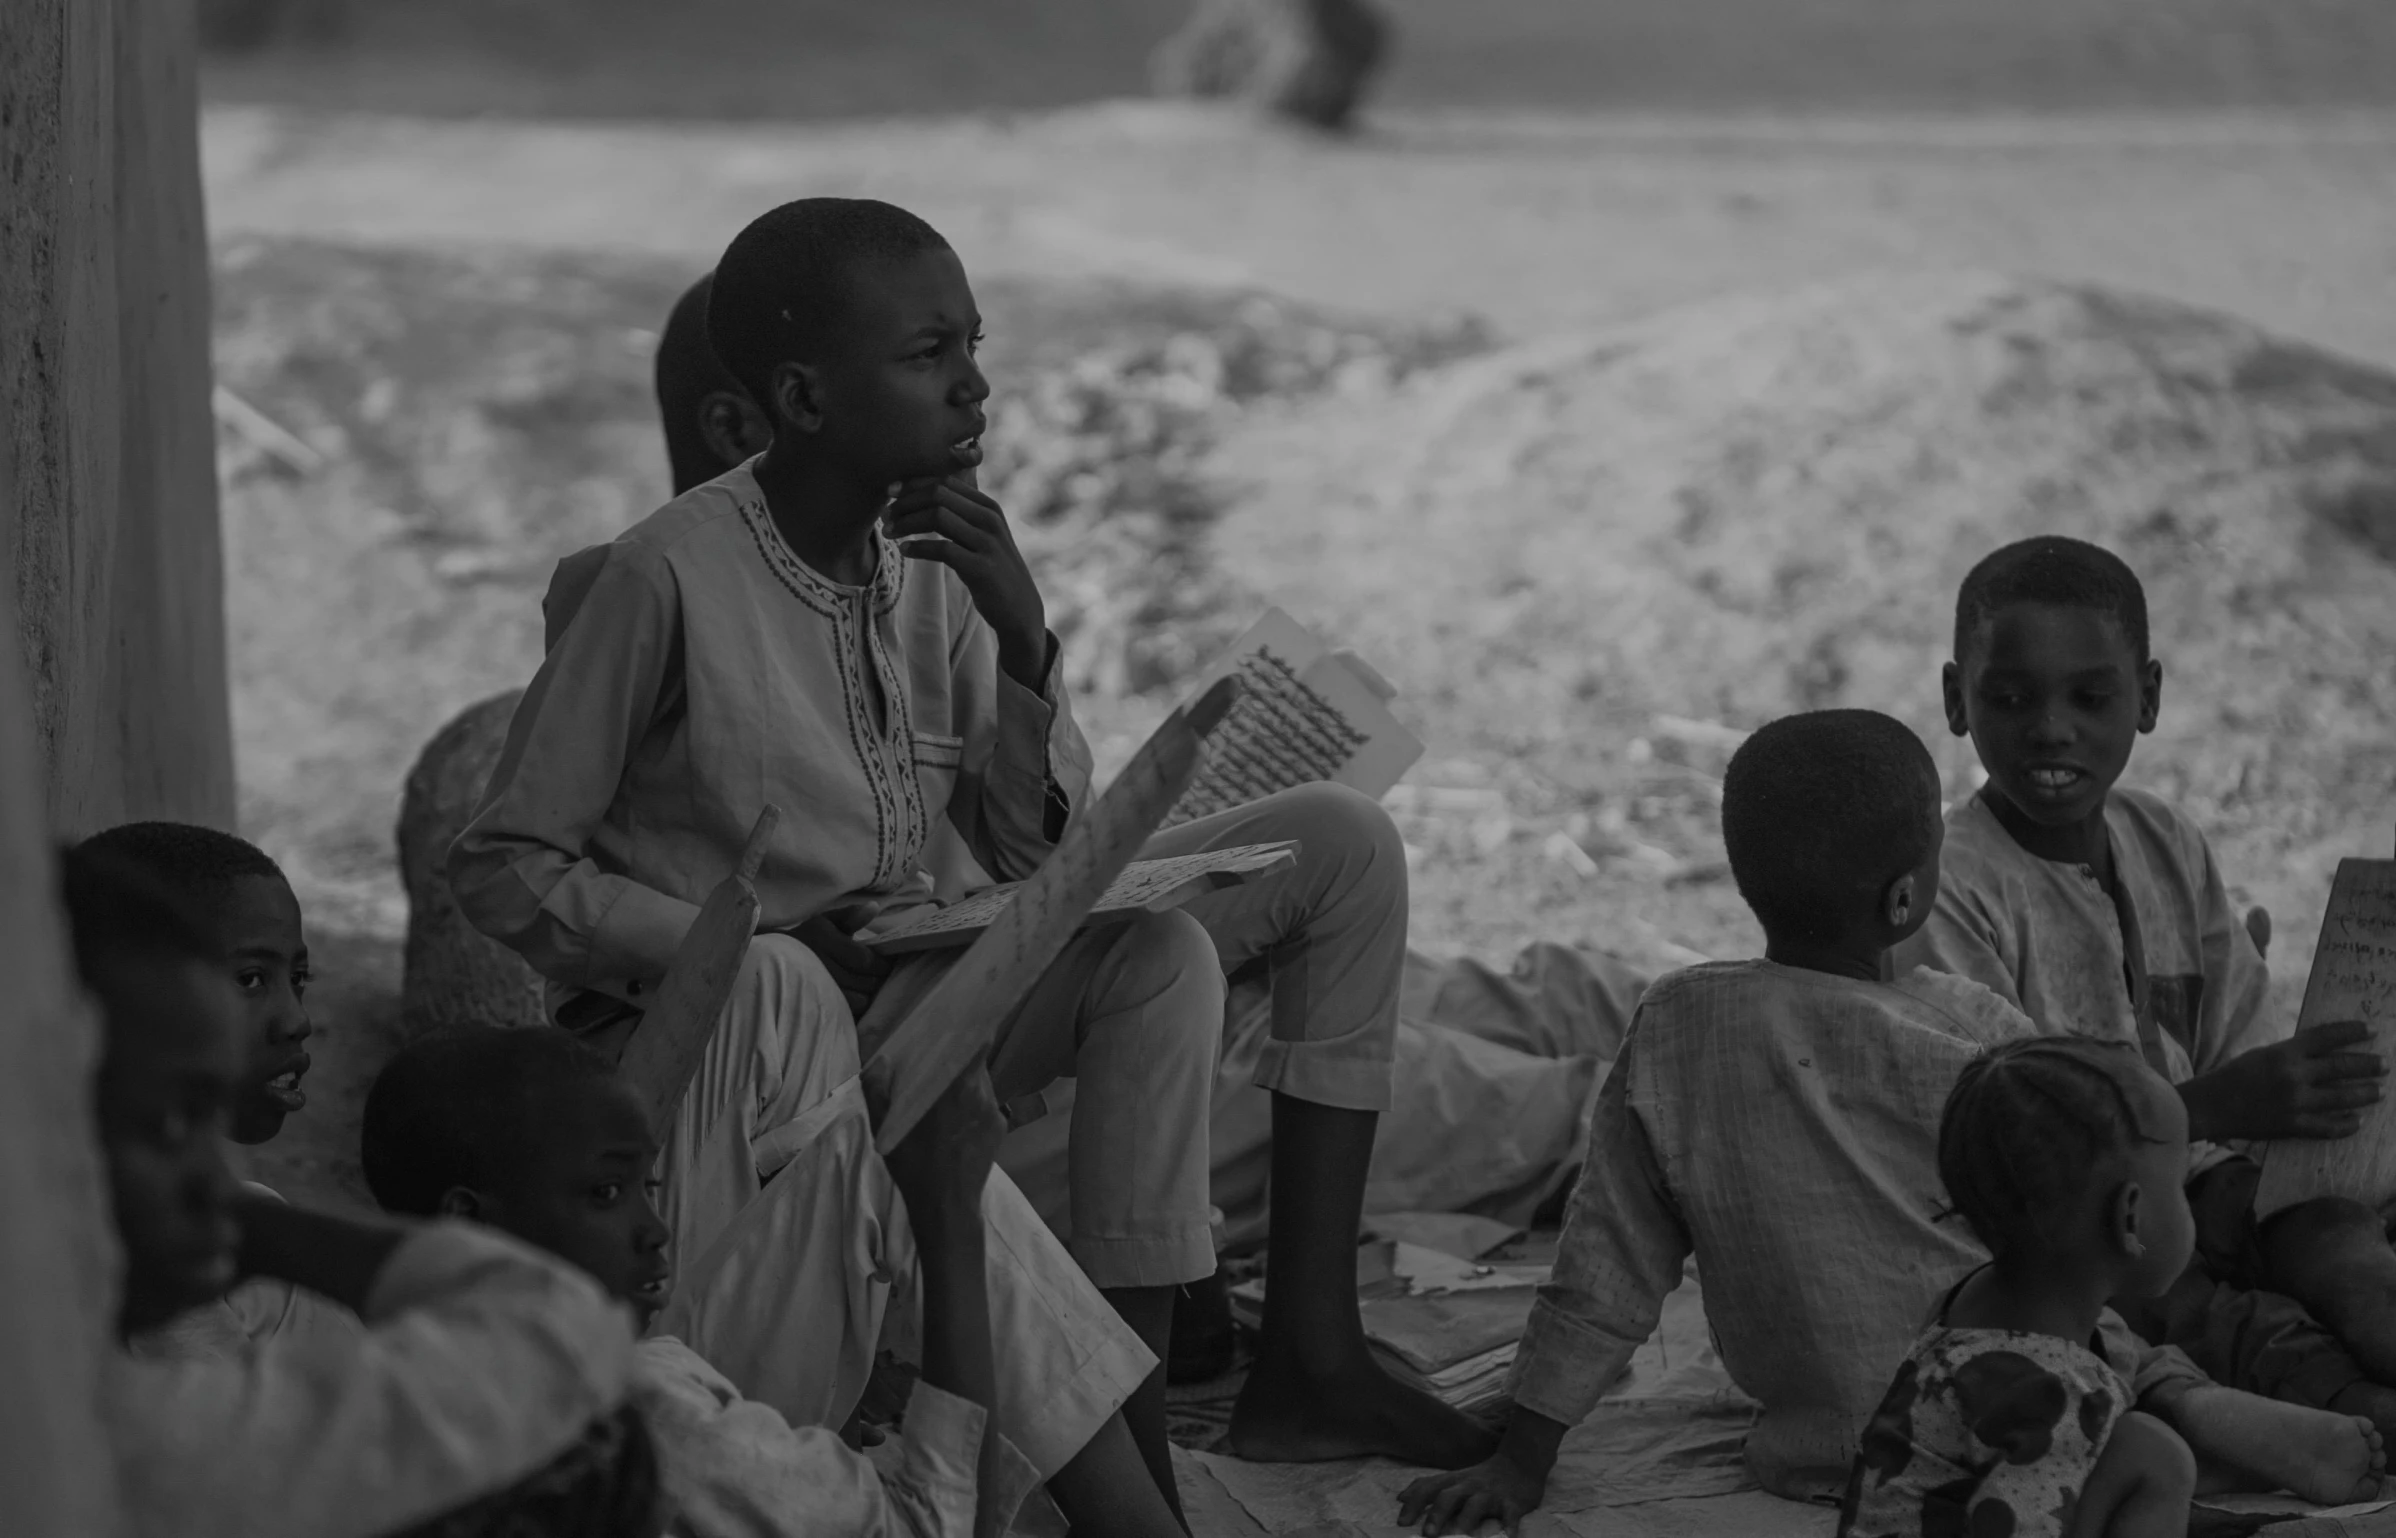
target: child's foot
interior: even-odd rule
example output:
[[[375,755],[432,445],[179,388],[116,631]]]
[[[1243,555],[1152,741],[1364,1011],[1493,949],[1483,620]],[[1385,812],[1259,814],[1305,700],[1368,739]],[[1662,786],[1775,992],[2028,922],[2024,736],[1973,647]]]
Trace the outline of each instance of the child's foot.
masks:
[[[1462,1468],[1486,1458],[1496,1447],[1497,1433],[1418,1388],[1400,1383],[1368,1357],[1328,1376],[1310,1374],[1288,1361],[1261,1355],[1237,1398],[1226,1438],[1231,1453],[1246,1460],[1276,1462],[1316,1462],[1377,1455],[1417,1466],[1440,1469]]]
[[[2308,1435],[2289,1442],[2279,1473],[2291,1492],[2324,1506],[2340,1506],[2379,1497],[2386,1472],[2383,1440],[2379,1429],[2367,1418],[2328,1411],[2304,1411],[2312,1422]]]

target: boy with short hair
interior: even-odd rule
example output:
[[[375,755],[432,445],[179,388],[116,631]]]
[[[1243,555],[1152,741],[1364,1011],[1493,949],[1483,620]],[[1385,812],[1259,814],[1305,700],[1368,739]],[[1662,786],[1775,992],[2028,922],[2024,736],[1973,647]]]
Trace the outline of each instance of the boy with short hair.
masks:
[[[1986,1258],[1970,1235],[1947,1221],[1936,1159],[1939,1115],[1954,1081],[1979,1048],[2032,1034],[2030,1023],[1982,986],[1924,969],[1896,976],[1890,950],[1924,924],[1941,882],[1938,775],[1927,751],[1905,726],[1877,712],[1832,709],[1764,725],[1737,750],[1723,780],[1723,832],[1735,882],[1767,935],[1763,960],[1700,964],[1651,986],[1600,1097],[1551,1282],[1541,1290],[1513,1370],[1513,1416],[1497,1453],[1478,1469],[1419,1481],[1402,1495],[1400,1519],[1429,1533],[1474,1532],[1488,1519],[1514,1525],[1539,1502],[1565,1432],[1590,1412],[1650,1334],[1694,1251],[1711,1322],[1728,1373],[1762,1407],[1744,1452],[1763,1488],[1789,1498],[1822,1499],[1843,1489],[1860,1431],[1939,1291]],[[2218,1390],[2171,1353],[2141,1352],[2121,1339],[2124,1377],[2196,1448],[2272,1479],[2328,1484],[2308,1460],[2340,1434],[2361,1445],[2353,1421]]]
[[[1003,1125],[983,1073],[968,1073],[882,1167],[860,1114],[775,1177],[771,1198],[813,1215],[823,1245],[809,1259],[836,1272],[848,1257],[842,1239],[860,1227],[882,1232],[886,1270],[922,1275],[923,1375],[906,1410],[903,1460],[886,1476],[828,1429],[792,1424],[770,1407],[745,1398],[701,1356],[669,1333],[651,1333],[637,1348],[632,1390],[658,1442],[661,1472],[680,1532],[698,1538],[800,1533],[965,1538],[976,1530],[976,1449],[981,1450],[981,1530],[1001,1532],[1042,1475],[1003,1435],[985,1435],[986,1413],[1004,1391],[993,1368],[991,1310],[985,1298],[985,1206],[1023,1205],[1003,1181],[991,1182],[989,1156]],[[669,1304],[674,1281],[666,1228],[651,1202],[648,1173],[657,1145],[638,1104],[594,1052],[561,1033],[469,1028],[440,1033],[404,1048],[380,1075],[366,1102],[362,1156],[368,1185],[388,1211],[462,1217],[495,1226],[580,1266],[649,1321]],[[1118,1418],[1099,1433],[1120,1440],[1118,1488],[1066,1504],[1077,1528],[1167,1538],[1181,1531],[1136,1457]],[[820,1317],[819,1333],[835,1337],[846,1327],[874,1339],[871,1291],[853,1276]],[[1104,1307],[1051,1246],[1050,1285],[1094,1312]],[[993,1244],[1038,1234],[1017,1214],[990,1228]],[[791,1350],[839,1354],[842,1340],[792,1341]]]
[[[306,1106],[303,1080],[312,1063],[305,1045],[315,1031],[305,1001],[311,970],[299,903],[279,865],[258,847],[235,834],[191,824],[153,821],[120,825],[91,836],[78,847],[89,854],[135,866],[170,891],[210,927],[222,966],[243,1000],[246,1073],[231,1114],[230,1136],[235,1143],[256,1146],[276,1137],[287,1117]]]
[[[2382,1092],[2386,1072],[2360,1023],[2328,1023],[2291,1037],[2267,1014],[2265,961],[2233,907],[2202,830],[2158,795],[2118,784],[2138,735],[2153,731],[2161,708],[2162,665],[2151,653],[2144,588],[2119,556],[2082,541],[2048,535],[2005,546],[1976,564],[1959,589],[1953,656],[1941,675],[1949,728],[1973,741],[1988,782],[1947,815],[1946,876],[1930,919],[1901,957],[1976,980],[2022,1008],[2042,1029],[2132,1042],[2185,1099],[2195,1143],[2189,1196],[2200,1217],[2199,1262],[2168,1299],[2133,1322],[2189,1352],[2223,1381],[2304,1404],[2349,1410],[2396,1429],[2396,1321],[2386,1307],[2396,1269],[2377,1216],[2357,1203],[2309,1202],[2256,1229],[2251,1212],[2258,1166],[2222,1145],[2230,1140],[2349,1136]]]
[[[1089,794],[1089,756],[1063,697],[1040,598],[998,506],[971,485],[988,387],[973,359],[979,320],[961,262],[936,231],[888,204],[817,198],[779,208],[745,229],[718,264],[707,306],[713,346],[772,422],[770,449],[678,499],[615,542],[576,595],[552,591],[553,644],[518,713],[482,807],[453,850],[449,874],[468,919],[548,975],[559,1023],[601,1036],[628,1030],[705,894],[731,865],[761,804],[785,813],[760,875],[761,931],[666,1145],[665,1213],[685,1262],[704,1252],[773,1172],[780,1129],[800,1113],[781,1088],[878,1000],[886,1018],[920,995],[954,954],[888,965],[854,937],[859,923],[927,899],[920,852],[943,816],[993,877],[1028,876]],[[1354,1294],[1353,1251],[1377,1113],[1385,1106],[1406,926],[1403,851],[1385,813],[1354,793],[1319,785],[1171,831],[1151,854],[1291,838],[1304,848],[1296,871],[1079,937],[1001,1029],[991,1073],[1007,1102],[1075,1076],[1073,1252],[1122,1315],[1162,1354],[1176,1285],[1211,1273],[1204,1127],[1221,1023],[1224,967],[1271,958],[1276,1026],[1259,1079],[1275,1092],[1273,1271],[1264,1347],[1231,1426],[1233,1447],[1256,1457],[1330,1457],[1378,1451],[1444,1465],[1478,1455],[1487,1432],[1427,1395],[1391,1381],[1366,1349]],[[766,1287],[712,1357],[755,1398],[777,1318],[810,1300]],[[1171,1490],[1159,1373],[1126,1411],[1161,1487]]]
[[[645,1431],[624,1402],[632,1339],[623,1313],[592,1284],[515,1243],[448,1225],[409,1229],[312,1213],[239,1191],[224,1164],[221,1142],[244,1076],[239,997],[210,934],[137,869],[79,849],[66,854],[61,880],[79,972],[101,1006],[105,1040],[94,1096],[115,1226],[126,1259],[119,1327],[128,1338],[210,1304],[245,1274],[272,1277],[325,1294],[369,1321],[353,1338],[276,1343],[226,1361],[162,1363],[121,1355],[108,1364],[103,1400],[130,1532],[179,1538],[512,1533],[648,1536],[656,1479]]]

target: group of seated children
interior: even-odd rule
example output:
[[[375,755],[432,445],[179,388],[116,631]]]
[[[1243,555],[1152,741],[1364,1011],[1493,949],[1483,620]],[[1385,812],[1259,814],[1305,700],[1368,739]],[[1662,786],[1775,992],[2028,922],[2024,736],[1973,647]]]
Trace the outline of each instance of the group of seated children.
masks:
[[[2234,915],[2201,834],[2157,798],[2115,789],[2136,735],[2153,727],[2161,697],[2140,584],[2120,559],[2087,543],[2046,536],[1998,549],[1965,578],[1945,691],[1950,728],[1975,742],[1988,782],[1942,820],[1936,765],[1906,727],[1869,710],[1820,711],[1769,723],[1740,746],[1723,780],[1723,833],[1736,884],[1767,936],[1764,959],[1691,967],[1650,988],[1598,1103],[1553,1278],[1536,1304],[1514,1373],[1514,1412],[1497,1451],[1480,1465],[1409,1486],[1400,1515],[1432,1534],[1516,1522],[1539,1503],[1562,1440],[1620,1374],[1694,1253],[1726,1370],[1761,1406],[1745,1455],[1765,1488],[1798,1499],[1844,1496],[1841,1535],[2182,1533],[2193,1489],[2283,1488],[2338,1503],[2377,1491],[2390,1412],[2380,1341],[2396,1326],[2396,1256],[2368,1208],[2323,1199],[2255,1221],[2253,1160],[2202,1140],[2349,1135],[2379,1093],[2382,1068],[2347,1024],[2279,1040],[2264,1019],[2258,940]]]
[[[739,234],[702,299],[712,348],[735,380],[675,455],[720,466],[616,541],[562,561],[545,603],[549,647],[449,871],[461,908],[546,977],[556,1031],[457,1030],[405,1046],[368,1096],[360,1162],[385,1220],[306,1213],[230,1176],[221,1140],[265,1141],[303,1101],[306,957],[296,899],[271,860],[233,836],[163,823],[112,829],[69,852],[65,885],[80,966],[107,1020],[98,1115],[128,1272],[109,1406],[137,1533],[992,1534],[1046,1524],[1158,1538],[1183,1531],[1162,1416],[1175,1290],[1212,1274],[1206,1129],[1228,975],[1264,980],[1272,1019],[1254,1078],[1273,1097],[1267,1308],[1228,1444],[1255,1459],[1386,1455],[1438,1469],[1400,1504],[1429,1533],[1517,1523],[1696,1255],[1728,1371],[1761,1404],[1747,1456],[1769,1490],[1845,1501],[1856,1534],[2175,1532],[2200,1481],[2347,1499],[2376,1488],[2396,1403],[2396,1259],[2368,1208],[2315,1202],[2255,1223],[2253,1165],[2224,1141],[2353,1131],[2384,1071],[2351,1028],[2280,1041],[2262,1017],[2262,962],[2196,832],[2161,802],[2113,787],[2160,698],[2137,581],[2114,557],[2066,539],[2007,546],[1966,579],[1945,694],[1990,778],[1942,827],[1936,767],[1904,726],[1865,710],[1801,714],[1755,732],[1724,778],[1724,836],[1738,885],[1768,936],[1763,960],[1695,966],[1649,989],[1599,1096],[1554,1278],[1529,1321],[1503,1436],[1378,1368],[1360,1324],[1353,1260],[1377,1118],[1388,1105],[1408,910],[1403,848],[1377,805],[1331,785],[1296,790],[1159,834],[1147,856],[1292,839],[1294,870],[1081,935],[996,1030],[994,1049],[886,1159],[877,1153],[859,1067],[956,954],[879,955],[872,928],[933,899],[939,862],[1019,879],[1049,855],[1092,789],[1040,596],[999,506],[975,484],[986,395],[974,298],[955,252],[921,220],[881,203],[816,198],[775,209]],[[759,928],[679,1109],[655,1127],[614,1071],[696,916],[768,803],[783,811],[758,874]],[[1059,1079],[1077,1079],[1062,1242],[991,1162],[1000,1136]],[[919,1366],[895,1444],[868,1458],[861,1412],[885,1346]]]

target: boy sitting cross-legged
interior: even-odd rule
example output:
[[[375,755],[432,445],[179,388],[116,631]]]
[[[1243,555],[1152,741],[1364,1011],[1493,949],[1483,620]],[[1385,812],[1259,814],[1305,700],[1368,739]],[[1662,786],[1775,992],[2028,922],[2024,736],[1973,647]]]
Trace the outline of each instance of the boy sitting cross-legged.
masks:
[[[450,879],[466,916],[548,976],[559,1023],[610,1043],[630,1029],[706,893],[730,868],[762,804],[785,814],[758,878],[761,932],[664,1147],[663,1212],[686,1273],[759,1193],[799,1112],[788,1090],[872,1009],[887,1019],[924,994],[954,953],[887,965],[855,937],[860,924],[930,898],[922,851],[943,818],[991,876],[1014,880],[1037,868],[1089,793],[1089,755],[1065,703],[1042,602],[1000,508],[972,485],[988,386],[973,358],[980,322],[961,262],[934,230],[888,204],[816,198],[775,209],[741,233],[716,267],[707,312],[714,347],[771,422],[771,448],[673,502],[552,585],[550,651],[518,710],[483,804],[451,853]],[[1078,1080],[1071,1160],[1073,1253],[1124,1318],[1162,1356],[1176,1286],[1211,1274],[1205,1126],[1223,1010],[1224,970],[1262,962],[1274,975],[1274,1037],[1256,1077],[1274,1093],[1272,1287],[1263,1348],[1231,1424],[1231,1445],[1248,1456],[1300,1458],[1379,1452],[1449,1466],[1486,1449],[1487,1432],[1426,1394],[1399,1386],[1372,1362],[1357,1311],[1352,1260],[1377,1115],[1386,1105],[1407,919],[1403,849],[1385,813],[1352,791],[1314,785],[1169,831],[1148,855],[1290,838],[1302,846],[1296,870],[1077,938],[1000,1031],[991,1076],[1010,1105],[1064,1076]],[[745,1307],[712,1310],[713,1337],[691,1341],[748,1394],[806,1420],[775,1382],[774,1334],[812,1301],[760,1273]],[[1125,1409],[1160,1487],[1171,1490],[1159,1370]]]
[[[967,1073],[887,1163],[874,1160],[859,1117],[802,1154],[775,1177],[776,1197],[813,1218],[805,1261],[837,1274],[863,1231],[894,1239],[895,1197],[904,1201],[913,1257],[894,1244],[881,1264],[920,1273],[923,1374],[904,1415],[904,1460],[887,1479],[829,1429],[792,1425],[773,1409],[743,1397],[719,1372],[672,1335],[650,1334],[637,1348],[633,1391],[657,1442],[662,1477],[679,1533],[698,1538],[796,1534],[968,1538],[976,1529],[978,1459],[982,1531],[1000,1532],[1040,1476],[1012,1445],[984,1430],[996,1394],[983,1213],[991,1152],[1004,1128],[983,1072]],[[388,1211],[482,1221],[574,1263],[651,1321],[674,1290],[667,1230],[651,1201],[655,1140],[637,1103],[595,1052],[561,1033],[468,1028],[440,1033],[402,1049],[378,1078],[366,1103],[362,1156],[368,1184]],[[791,1345],[837,1355],[843,1327],[871,1326],[872,1300],[854,1278],[817,1287],[824,1341]],[[1178,1534],[1171,1514],[1153,1489],[1131,1508],[1078,1514],[1093,1532]],[[1057,1285],[1076,1281],[1059,1255]]]
[[[190,1538],[361,1538],[555,1534],[649,1538],[657,1484],[647,1436],[625,1399],[633,1339],[623,1312],[585,1279],[513,1242],[447,1224],[423,1228],[354,1222],[241,1192],[224,1165],[222,1140],[244,1079],[240,1001],[209,932],[137,869],[78,849],[65,856],[62,886],[80,974],[100,1005],[105,1041],[94,1093],[113,1221],[125,1260],[119,1326],[128,1340],[215,1302],[244,1276],[263,1276],[325,1295],[366,1320],[354,1333],[274,1342],[220,1360],[159,1362],[122,1354],[107,1365],[103,1403],[129,1533]]]
[[[2194,1144],[2189,1199],[2199,1218],[2198,1261],[2167,1298],[2129,1316],[2142,1333],[2182,1347],[2221,1381],[2297,1402],[2351,1411],[2396,1430],[2396,1265],[2378,1216],[2356,1202],[2314,1201],[2254,1225],[2257,1163],[2220,1145],[2226,1140],[2348,1136],[2383,1091],[2386,1071],[2360,1023],[2329,1023],[2292,1037],[2267,1013],[2261,950],[2233,909],[2203,833],[2161,797],[2118,784],[2137,737],[2157,724],[2163,671],[2150,651],[2144,589],[2118,556],[2082,541],[2043,536],[1998,549],[1970,571],[1958,594],[1954,655],[1942,678],[1949,727],[1972,740],[1989,779],[1947,817],[1947,874],[1929,922],[1901,955],[1979,981],[2021,1007],[2042,1029],[2131,1042],[2185,1099]]]
[[[1986,1257],[1968,1233],[1943,1220],[1936,1132],[1949,1089],[1980,1047],[2033,1035],[2029,1021],[1982,986],[1926,970],[1895,977],[1889,951],[1924,922],[1940,884],[1939,781],[1928,752],[1905,726],[1876,712],[1834,709],[1769,722],[1737,750],[1723,780],[1723,832],[1736,884],[1766,933],[1764,959],[1693,966],[1651,986],[1600,1096],[1553,1278],[1536,1305],[1515,1366],[1512,1418],[1497,1454],[1477,1469],[1419,1481],[1402,1495],[1400,1517],[1430,1533],[1473,1532],[1490,1520],[1513,1526],[1539,1502],[1565,1432],[1589,1413],[1653,1330],[1693,1251],[1703,1277],[1709,1318],[1730,1376],[1762,1405],[1744,1452],[1764,1488],[1790,1498],[1826,1498],[1843,1488],[1860,1432],[1939,1292]],[[2347,1494],[2371,1454],[2353,1420],[2218,1389],[2171,1352],[2141,1351],[2115,1323],[2110,1339],[2139,1398],[2205,1456],[2310,1494]]]

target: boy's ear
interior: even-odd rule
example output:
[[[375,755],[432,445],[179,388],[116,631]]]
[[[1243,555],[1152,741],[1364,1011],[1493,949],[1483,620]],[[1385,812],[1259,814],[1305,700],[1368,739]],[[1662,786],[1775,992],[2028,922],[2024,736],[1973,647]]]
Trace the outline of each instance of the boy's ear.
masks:
[[[438,1217],[483,1221],[489,1205],[481,1194],[462,1186],[452,1186],[442,1194],[435,1213]]]
[[[727,469],[737,466],[770,445],[773,433],[764,413],[745,395],[721,389],[707,394],[699,405],[700,433],[712,456]]]
[[[790,360],[777,365],[771,376],[771,392],[767,404],[771,430],[778,431],[785,428],[811,433],[821,428],[824,418],[820,375],[812,365]]]
[[[1889,927],[1902,930],[1908,926],[1917,912],[1920,895],[1915,873],[1907,872],[1894,879],[1883,891],[1881,917]]]
[[[2146,1247],[2141,1233],[2143,1194],[2137,1181],[2124,1179],[2116,1188],[2106,1203],[2106,1224],[2109,1243],[2131,1259],[2144,1255]]]
[[[2160,695],[2162,672],[2159,659],[2149,659],[2142,667],[2139,680],[2140,700],[2140,713],[2138,729],[2141,733],[2151,733],[2155,728],[2159,717]]]
[[[1968,717],[1965,708],[1964,680],[1958,661],[1949,661],[1943,666],[1941,678],[1942,696],[1946,720],[1952,734],[1958,737],[1969,736]]]

